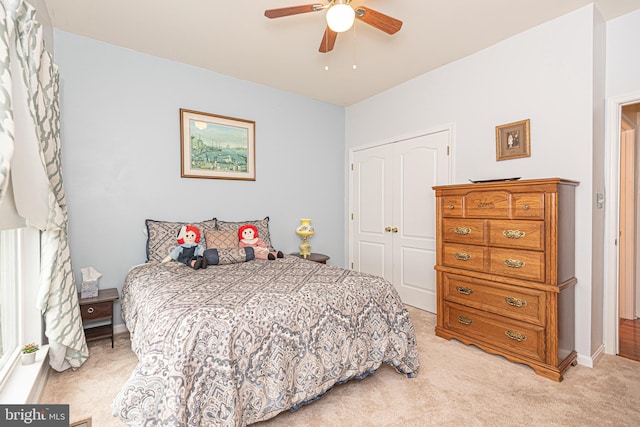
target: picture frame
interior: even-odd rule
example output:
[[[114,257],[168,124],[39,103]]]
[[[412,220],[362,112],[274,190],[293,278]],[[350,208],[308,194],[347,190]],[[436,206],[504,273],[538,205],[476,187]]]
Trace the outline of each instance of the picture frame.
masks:
[[[247,120],[185,109],[180,109],[181,155],[181,177],[186,178],[226,179],[231,180],[256,180],[255,155],[255,122]]]
[[[521,121],[510,123],[504,125],[496,126],[496,160],[499,161],[519,158],[530,157],[530,120],[526,119]]]

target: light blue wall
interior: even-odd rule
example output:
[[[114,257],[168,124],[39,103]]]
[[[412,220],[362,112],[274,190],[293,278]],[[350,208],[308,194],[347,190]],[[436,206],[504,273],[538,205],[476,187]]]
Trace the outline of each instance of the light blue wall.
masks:
[[[296,251],[299,240],[293,231],[302,217],[312,218],[317,233],[311,240],[314,251],[331,255],[330,264],[344,266],[345,165],[344,160],[344,108],[336,106],[71,34],[55,30],[55,59],[61,75],[61,139],[65,186],[69,215],[69,230],[73,267],[79,284],[81,267],[93,266],[103,274],[99,287],[121,287],[129,267],[145,261],[144,219],[194,222],[215,217],[227,220],[242,220],[269,217],[272,240],[276,248],[288,252]],[[256,182],[180,178],[179,108],[256,121]],[[121,323],[118,304],[116,308],[116,323]]]

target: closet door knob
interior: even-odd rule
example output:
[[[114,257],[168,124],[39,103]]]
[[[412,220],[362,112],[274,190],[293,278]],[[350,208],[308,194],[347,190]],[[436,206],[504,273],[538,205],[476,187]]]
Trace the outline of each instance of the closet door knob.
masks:
[[[385,232],[391,232],[392,228],[391,230],[391,227],[386,227],[385,230]]]

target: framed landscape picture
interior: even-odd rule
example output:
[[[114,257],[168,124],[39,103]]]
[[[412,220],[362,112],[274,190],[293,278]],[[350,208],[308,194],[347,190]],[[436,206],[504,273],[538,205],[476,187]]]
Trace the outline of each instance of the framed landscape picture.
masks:
[[[244,180],[255,180],[255,122],[241,119],[188,110],[180,108],[181,148],[181,176],[188,178],[202,178]]]
[[[530,122],[529,119],[507,124],[496,127],[496,161],[526,157],[530,157]]]

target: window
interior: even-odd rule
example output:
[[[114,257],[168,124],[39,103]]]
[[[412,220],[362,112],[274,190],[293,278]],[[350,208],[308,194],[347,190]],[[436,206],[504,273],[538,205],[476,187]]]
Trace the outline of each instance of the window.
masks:
[[[17,229],[0,231],[0,375],[5,373],[6,369],[14,357],[19,346],[18,334],[19,334],[18,322],[19,310],[17,287],[18,281],[17,269],[18,239],[19,232]]]
[[[28,228],[0,230],[0,386],[11,371],[19,355],[20,347],[24,344],[31,342],[42,343],[42,322],[32,322],[40,317],[39,311],[36,307],[36,298],[39,281],[39,263],[31,260],[38,260],[40,255],[39,244],[39,230]],[[29,259],[31,262],[22,262]]]

